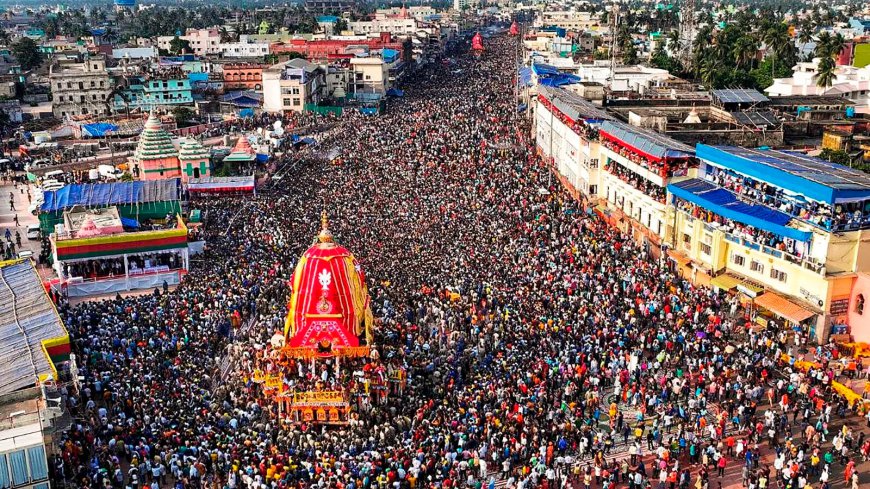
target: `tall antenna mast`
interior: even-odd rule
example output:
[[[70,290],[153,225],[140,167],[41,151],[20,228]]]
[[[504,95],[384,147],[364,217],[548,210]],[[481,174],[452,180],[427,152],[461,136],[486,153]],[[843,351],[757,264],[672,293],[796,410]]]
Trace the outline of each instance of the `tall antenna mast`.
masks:
[[[618,28],[618,23],[619,9],[618,5],[614,3],[611,6],[609,17],[609,27],[611,40],[610,49],[610,74],[607,81],[612,81],[614,78],[617,50],[618,42],[618,36],[617,32]]]
[[[681,7],[680,16],[680,38],[682,43],[681,56],[680,56],[684,67],[688,67],[692,59],[692,47],[696,33],[695,8],[695,0],[684,0]]]

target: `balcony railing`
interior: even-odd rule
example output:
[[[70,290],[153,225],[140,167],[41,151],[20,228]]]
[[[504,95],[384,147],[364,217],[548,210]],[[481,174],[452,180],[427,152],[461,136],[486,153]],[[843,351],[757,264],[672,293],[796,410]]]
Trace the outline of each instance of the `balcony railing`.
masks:
[[[758,251],[779,259],[783,259],[791,263],[816,273],[824,273],[825,266],[814,259],[795,255],[785,251],[776,249],[727,232],[720,228],[713,227],[706,223],[702,223],[708,232],[719,231],[723,232],[724,238],[727,241],[753,250]],[[683,214],[692,222],[697,219],[684,210],[678,210]]]

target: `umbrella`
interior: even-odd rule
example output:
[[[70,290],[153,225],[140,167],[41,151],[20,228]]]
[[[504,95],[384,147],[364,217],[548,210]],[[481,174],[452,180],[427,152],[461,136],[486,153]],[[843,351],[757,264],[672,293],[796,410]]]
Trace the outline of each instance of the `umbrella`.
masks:
[[[697,331],[695,335],[699,338],[706,338],[707,334],[705,331]]]

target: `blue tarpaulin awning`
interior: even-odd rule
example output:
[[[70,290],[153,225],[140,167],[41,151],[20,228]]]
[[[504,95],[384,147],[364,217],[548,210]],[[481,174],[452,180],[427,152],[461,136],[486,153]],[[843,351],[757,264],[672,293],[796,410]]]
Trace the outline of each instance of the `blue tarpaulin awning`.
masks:
[[[105,137],[109,132],[113,132],[118,130],[118,126],[114,124],[106,123],[94,123],[90,124],[85,124],[81,126],[83,136],[98,137]]]
[[[532,72],[531,68],[527,67],[521,67],[518,72],[518,80],[520,85],[525,86],[532,86]]]
[[[568,84],[579,83],[582,79],[578,76],[560,71],[555,67],[550,65],[539,63],[532,63],[532,70],[538,78],[538,82],[540,85],[557,87]]]
[[[138,220],[131,218],[121,217],[121,220],[123,227],[132,228],[136,229],[140,227]]]
[[[688,201],[728,219],[782,236],[800,241],[807,242],[813,237],[811,232],[786,227],[792,218],[784,213],[765,206],[746,203],[740,200],[731,192],[701,179],[690,179],[673,184],[668,185],[667,189],[673,195],[681,199]]]

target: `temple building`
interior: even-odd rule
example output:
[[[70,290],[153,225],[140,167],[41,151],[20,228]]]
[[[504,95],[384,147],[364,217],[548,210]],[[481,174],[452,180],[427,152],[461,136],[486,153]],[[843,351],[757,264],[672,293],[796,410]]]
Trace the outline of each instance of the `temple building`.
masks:
[[[135,152],[131,160],[131,167],[134,175],[143,180],[163,179],[171,177],[178,177],[182,175],[179,159],[179,153],[172,142],[172,136],[164,129],[160,120],[152,111],[144,126]]]
[[[240,136],[230,153],[230,154],[225,157],[223,161],[229,163],[239,166],[239,164],[253,164],[256,160],[256,151],[245,136]]]
[[[198,140],[191,138],[187,138],[181,141],[178,159],[182,170],[182,181],[186,183],[191,179],[197,179],[210,176],[210,152]]]

